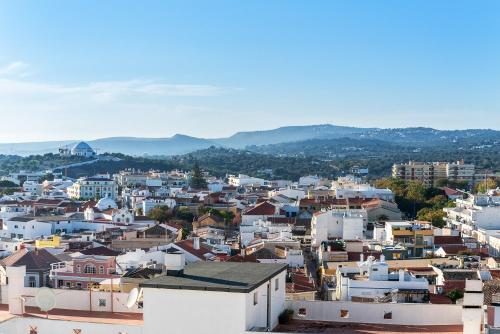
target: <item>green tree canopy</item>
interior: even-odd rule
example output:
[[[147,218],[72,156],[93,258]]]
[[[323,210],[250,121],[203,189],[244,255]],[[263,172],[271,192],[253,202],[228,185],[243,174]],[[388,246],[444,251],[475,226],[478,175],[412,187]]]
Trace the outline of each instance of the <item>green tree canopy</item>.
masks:
[[[476,192],[484,194],[485,193],[490,189],[494,189],[498,187],[498,182],[492,179],[487,179],[477,184],[477,185],[475,188]]]
[[[199,166],[197,162],[196,161],[193,167],[190,181],[190,185],[192,188],[199,189],[203,189],[207,188],[207,183]]]

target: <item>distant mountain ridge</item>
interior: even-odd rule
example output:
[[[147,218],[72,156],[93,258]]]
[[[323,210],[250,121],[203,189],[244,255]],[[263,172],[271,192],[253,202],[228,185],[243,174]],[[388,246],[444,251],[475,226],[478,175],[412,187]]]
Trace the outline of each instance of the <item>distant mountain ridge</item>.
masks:
[[[288,126],[269,130],[238,132],[229,137],[212,139],[199,138],[180,134],[167,138],[113,137],[87,141],[98,153],[111,152],[136,156],[151,155],[178,155],[208,148],[212,146],[241,149],[249,147],[267,146],[266,151],[272,152],[272,145],[279,145],[281,152],[285,143],[291,143],[295,146],[300,146],[300,142],[316,139],[324,141],[342,139],[342,144],[347,146],[346,139],[361,140],[376,140],[381,145],[387,143],[404,146],[419,147],[445,146],[450,144],[459,145],[496,145],[500,144],[500,131],[488,129],[442,130],[422,127],[404,128],[363,128],[325,124],[320,125]],[[0,144],[0,154],[21,155],[56,153],[60,147],[73,145],[80,140],[33,142],[22,143]]]

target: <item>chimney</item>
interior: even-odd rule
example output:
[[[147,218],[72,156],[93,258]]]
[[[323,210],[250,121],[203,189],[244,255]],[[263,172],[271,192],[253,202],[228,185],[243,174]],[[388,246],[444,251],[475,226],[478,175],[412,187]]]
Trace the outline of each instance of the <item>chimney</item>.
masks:
[[[200,249],[200,238],[198,237],[193,237],[193,249],[198,250]]]
[[[405,273],[403,269],[399,269],[399,281],[402,282],[404,281],[404,275]]]
[[[167,275],[172,276],[178,276],[182,275],[184,270],[185,264],[185,257],[183,253],[179,252],[174,252],[176,253],[166,253],[165,256],[165,263],[164,267]]]

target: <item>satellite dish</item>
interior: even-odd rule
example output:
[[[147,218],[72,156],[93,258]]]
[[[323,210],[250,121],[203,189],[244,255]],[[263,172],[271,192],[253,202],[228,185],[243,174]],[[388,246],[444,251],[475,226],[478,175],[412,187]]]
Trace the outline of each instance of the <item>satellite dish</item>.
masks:
[[[127,305],[126,303],[127,308],[131,309],[137,302],[138,301],[140,292],[139,291],[137,288],[133,288],[130,292],[127,301]]]
[[[54,293],[51,289],[46,287],[41,287],[36,294],[35,299],[36,305],[39,307],[41,311],[47,312],[51,310],[55,307],[56,303],[56,297]]]

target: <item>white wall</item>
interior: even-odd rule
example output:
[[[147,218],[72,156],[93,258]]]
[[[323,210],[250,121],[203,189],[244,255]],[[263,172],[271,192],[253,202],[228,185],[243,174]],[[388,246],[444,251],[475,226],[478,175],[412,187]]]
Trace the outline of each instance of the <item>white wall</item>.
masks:
[[[294,318],[306,320],[337,322],[370,323],[409,325],[462,325],[462,305],[454,305],[422,304],[365,303],[349,302],[323,301],[286,301],[286,308],[294,309]],[[348,318],[340,318],[340,310],[347,310],[349,314]],[[384,319],[385,312],[392,312],[392,319]],[[303,307],[306,311],[306,316],[300,316],[299,311]]]
[[[192,290],[144,288],[144,319],[145,329],[144,334],[154,334],[161,333],[167,327],[169,334],[200,333],[209,334],[233,333],[238,334],[257,327],[265,328],[267,324],[267,281],[264,284],[249,293],[223,292]],[[284,310],[285,300],[286,272],[284,271],[271,280],[271,327],[275,327],[278,323],[278,316]],[[258,296],[258,303],[254,306],[254,291]],[[278,279],[278,290],[275,289],[276,279]]]
[[[207,334],[234,333],[242,333],[245,329],[245,294],[208,291],[161,289],[144,288],[144,334],[158,334],[168,328],[168,334],[201,333]]]
[[[56,304],[55,308],[62,309],[89,311],[102,311],[111,312],[111,292],[98,292],[92,291],[92,294],[87,290],[52,289],[56,296]],[[128,295],[127,293],[113,293],[113,312],[120,312],[141,313],[143,309],[139,309],[135,306],[129,310],[126,306]],[[27,296],[35,296],[39,288],[34,288],[24,287],[23,291],[19,294]],[[1,295],[2,303],[8,302],[8,286],[1,286]],[[33,297],[27,297],[25,304],[27,306],[37,306]],[[99,306],[99,299],[106,299],[106,306],[102,307]],[[91,307],[89,306],[91,302]]]
[[[81,329],[82,333],[103,334],[117,334],[121,333],[134,334],[143,334],[143,326],[137,325],[114,324],[96,323],[73,321],[56,320],[28,317],[17,317],[10,320],[0,323],[0,334],[24,334],[29,332],[29,326],[36,326],[39,334],[66,334],[73,333],[73,329]]]

